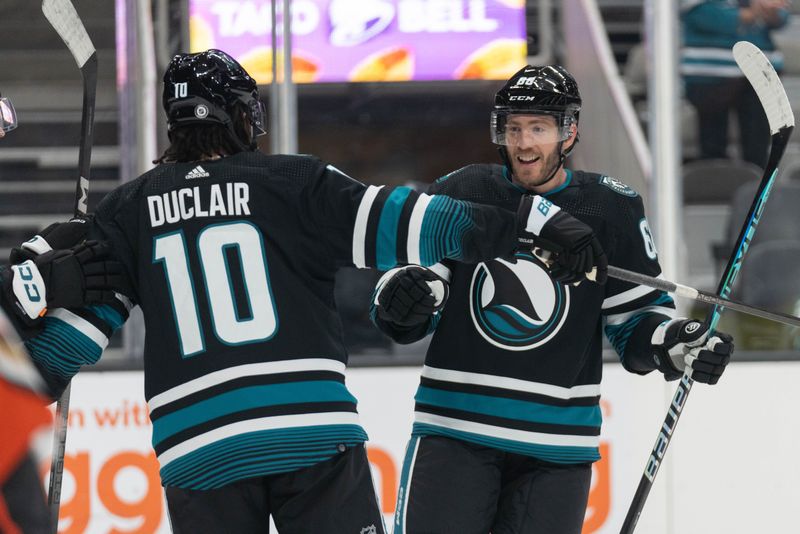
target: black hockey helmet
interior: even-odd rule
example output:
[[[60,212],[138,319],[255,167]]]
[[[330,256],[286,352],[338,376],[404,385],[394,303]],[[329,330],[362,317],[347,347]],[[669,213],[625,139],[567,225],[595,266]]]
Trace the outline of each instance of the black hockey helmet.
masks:
[[[216,123],[225,126],[230,132],[234,140],[245,149],[255,149],[254,140],[248,146],[237,134],[234,128],[232,118],[238,109],[243,109],[254,131],[254,137],[266,134],[266,115],[264,105],[259,99],[258,89],[255,81],[234,58],[221,50],[211,49],[200,53],[175,55],[166,70],[164,77],[163,106],[166,113],[170,130],[183,125]]]
[[[582,101],[576,81],[566,69],[558,65],[552,65],[536,67],[528,65],[517,72],[508,80],[501,90],[496,93],[494,109],[491,114],[491,128],[492,142],[499,145],[507,145],[505,126],[509,114],[545,114],[555,116],[561,142],[569,137],[570,127],[578,122]]]

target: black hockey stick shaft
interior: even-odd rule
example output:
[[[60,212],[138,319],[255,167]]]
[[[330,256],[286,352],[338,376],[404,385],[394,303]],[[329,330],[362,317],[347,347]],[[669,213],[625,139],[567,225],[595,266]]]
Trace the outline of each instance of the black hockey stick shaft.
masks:
[[[83,92],[82,115],[78,167],[79,173],[76,188],[74,214],[75,218],[85,218],[88,213],[88,201],[89,183],[91,171],[91,161],[94,127],[94,118],[96,103],[97,73],[98,65],[96,51],[89,58],[81,69],[83,81]]]
[[[673,435],[694,382],[688,373],[684,373],[673,397],[650,455],[619,534],[628,534],[633,532],[635,528]],[[737,241],[737,246],[729,261],[720,285],[719,295],[727,295],[740,267],[758,221],[758,217],[753,216],[762,209],[777,171],[777,163],[784,152],[791,128],[787,131],[777,134],[773,139],[770,161],[756,197]],[[720,313],[727,303],[715,302],[706,320],[712,330],[716,327]]]
[[[777,175],[778,167],[794,127],[794,117],[783,86],[769,61],[758,48],[749,43],[738,43],[734,47],[734,56],[742,71],[755,90],[765,110],[772,134],[769,158],[756,194],[744,221],[732,253],[722,274],[716,295],[725,299],[729,296],[751,242]],[[681,378],[666,415],[623,523],[620,534],[629,534],[634,531],[649,493],[672,438],[693,383],[688,369]],[[714,304],[706,319],[710,333],[716,328],[723,306]]]
[[[74,7],[69,0],[42,0],[42,10],[46,18],[68,47],[80,70],[83,82],[83,93],[81,131],[79,148],[78,175],[74,208],[74,217],[83,218],[88,214],[88,195],[95,109],[97,78],[97,56],[96,51]],[[48,501],[51,517],[51,525],[54,533],[58,533],[58,523],[68,422],[69,404],[72,385],[68,383],[57,403],[55,416],[53,449],[48,492]]]
[[[727,299],[714,294],[691,287],[666,280],[649,276],[643,274],[613,266],[608,266],[608,273],[609,277],[661,290],[682,297],[736,311],[794,327],[800,327],[800,317],[778,312],[773,312],[749,305],[733,299]]]

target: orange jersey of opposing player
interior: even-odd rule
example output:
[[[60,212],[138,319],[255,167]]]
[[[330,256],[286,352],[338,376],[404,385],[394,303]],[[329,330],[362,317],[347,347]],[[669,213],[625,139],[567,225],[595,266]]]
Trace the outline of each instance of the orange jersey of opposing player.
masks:
[[[4,485],[8,479],[17,469],[21,461],[27,456],[34,433],[50,426],[52,422],[52,416],[47,406],[49,401],[39,393],[40,387],[38,374],[25,353],[24,349],[4,315],[0,311],[0,416],[4,424],[0,427],[0,486]],[[2,492],[0,492],[0,532],[14,533],[19,531],[8,514]]]
[[[47,407],[47,400],[37,394],[4,379],[0,378],[0,412],[3,418],[2,433],[0,452],[0,485],[6,480],[17,464],[22,459],[29,448],[32,434],[38,430],[51,424],[52,416]]]

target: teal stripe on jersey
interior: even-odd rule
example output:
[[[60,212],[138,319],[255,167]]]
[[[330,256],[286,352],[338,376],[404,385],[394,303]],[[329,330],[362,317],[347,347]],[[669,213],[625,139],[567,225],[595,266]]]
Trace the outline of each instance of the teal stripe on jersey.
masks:
[[[600,459],[598,447],[558,446],[546,445],[522,442],[461,431],[441,426],[415,422],[412,429],[412,436],[439,435],[494,448],[517,454],[539,458],[548,462],[567,464],[593,462]]]
[[[643,319],[653,312],[645,312],[640,314],[636,314],[632,316],[624,323],[617,325],[605,325],[605,334],[613,346],[618,355],[624,355],[627,343],[634,330]],[[660,293],[656,299],[649,303],[640,305],[640,307],[653,306],[675,307],[672,297],[665,293]]]
[[[114,330],[119,329],[123,324],[125,320],[114,308],[108,305],[95,305],[86,308],[93,313],[107,324]]]
[[[682,63],[695,65],[700,64],[704,64],[710,67],[717,66],[738,66],[732,56],[729,58],[705,57],[701,58],[693,57],[685,57],[681,59]]]
[[[439,256],[442,256],[436,245],[439,235],[439,230],[443,213],[452,199],[446,197],[434,196],[429,203],[423,216],[423,220],[420,230],[419,247],[420,261],[423,266],[427,266],[432,265],[441,260],[433,260]]]
[[[515,340],[515,336],[520,337],[529,335],[527,331],[522,330],[511,323],[502,315],[491,309],[487,309],[485,312],[486,321],[492,326],[494,332],[503,332],[507,334],[503,339],[511,340]],[[500,305],[496,307],[506,312],[517,320],[517,324],[524,325],[530,324],[528,320],[515,311],[510,306],[504,305]],[[553,318],[560,318],[559,314],[554,313]],[[547,334],[548,330],[543,328],[543,332]]]
[[[552,190],[545,192],[540,196],[547,198],[551,197],[569,186],[571,183],[573,175],[572,171],[569,169],[564,169],[566,176],[566,180],[559,186]],[[504,172],[507,172],[507,167],[504,167]],[[523,192],[528,193],[528,191],[523,189]]]
[[[152,441],[154,447],[164,440],[177,433],[186,429],[226,415],[261,407],[301,403],[324,402],[349,402],[355,406],[357,400],[340,381],[315,381],[293,382],[267,385],[249,386],[219,394],[153,420],[153,434]]]
[[[198,490],[215,489],[242,479],[293,471],[325,461],[339,453],[339,445],[350,447],[359,445],[368,439],[366,433],[359,425],[323,425],[310,427],[252,432],[220,440],[182,456],[162,467],[160,473],[163,485]]]
[[[430,334],[435,331],[441,319],[441,311],[437,311],[432,317],[426,332],[426,336]]]
[[[596,427],[601,427],[602,417],[599,405],[589,406],[555,406],[520,400],[468,393],[447,391],[424,386],[419,386],[414,400],[422,404],[446,408],[522,421],[539,423]]]
[[[413,436],[407,445],[402,467],[396,505],[393,534],[403,534],[405,527],[405,510],[407,506],[407,495],[410,489],[411,469],[411,465],[415,457],[415,453],[419,442],[419,437]]]
[[[376,248],[376,258],[377,268],[381,270],[387,270],[393,268],[397,263],[397,255],[396,257],[398,227],[400,216],[404,205],[411,191],[409,187],[396,187],[388,197],[383,204],[378,226]]]
[[[430,266],[445,258],[459,259],[462,255],[462,243],[464,236],[474,225],[469,208],[467,203],[439,195],[434,195],[427,207],[421,227],[420,238],[420,257],[422,265]]]
[[[41,333],[26,342],[26,347],[35,361],[41,365],[49,372],[68,379],[77,373],[82,365],[90,365],[96,363],[102,353],[102,348],[96,344],[93,340],[62,320],[52,317],[44,317],[45,327]]]
[[[627,343],[635,328],[648,314],[638,314],[628,319],[626,322],[620,325],[606,325],[605,332],[607,337],[613,346],[618,355],[624,355]]]

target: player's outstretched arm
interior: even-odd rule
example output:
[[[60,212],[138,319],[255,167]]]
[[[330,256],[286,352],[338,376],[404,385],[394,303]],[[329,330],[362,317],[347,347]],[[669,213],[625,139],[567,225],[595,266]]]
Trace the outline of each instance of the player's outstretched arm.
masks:
[[[346,261],[360,268],[369,267],[388,270],[399,265],[413,264],[428,266],[449,259],[472,264],[500,257],[509,257],[519,248],[544,248],[556,253],[559,279],[577,281],[596,268],[598,282],[603,283],[607,263],[602,249],[590,228],[540,197],[524,196],[515,212],[498,207],[459,200],[442,195],[429,195],[404,187],[367,186],[345,175],[329,165],[308,186],[306,214],[316,227],[315,231],[326,230],[326,243],[337,259]],[[350,204],[352,210],[342,210]]]

